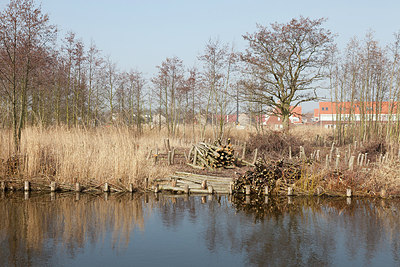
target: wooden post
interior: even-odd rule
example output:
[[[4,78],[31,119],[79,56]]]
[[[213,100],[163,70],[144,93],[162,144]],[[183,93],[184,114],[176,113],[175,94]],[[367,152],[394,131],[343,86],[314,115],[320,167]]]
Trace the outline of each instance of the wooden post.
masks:
[[[104,185],[103,192],[109,192],[110,191],[109,184],[106,182]]]
[[[206,204],[207,203],[207,199],[206,196],[202,196],[201,198],[201,202],[202,204]]]
[[[30,195],[30,191],[25,191],[24,194],[24,199],[27,200],[29,199]]]
[[[293,203],[293,201],[292,196],[288,196],[288,203],[289,205]]]
[[[316,153],[316,161],[319,162],[320,162],[320,150],[317,150]]]
[[[300,146],[300,159],[306,159],[306,156],[305,151],[303,146]]]
[[[128,191],[131,193],[135,192],[134,191],[134,188],[132,183],[129,183]]]
[[[80,199],[80,193],[78,190],[75,194],[75,201],[79,201]]]
[[[250,195],[251,193],[251,186],[249,185],[245,185],[245,191],[246,189],[245,193],[246,195]]]
[[[361,154],[360,161],[359,165],[362,167],[363,166],[364,158],[365,155],[363,154]]]
[[[355,156],[351,156],[349,162],[349,170],[352,171],[353,171],[354,167],[354,164]]]
[[[245,159],[246,153],[246,148],[247,144],[245,141],[243,148],[242,155],[242,159]]]
[[[267,197],[269,194],[269,189],[268,185],[266,185],[264,191],[264,193]]]
[[[203,189],[207,189],[207,180],[203,180],[202,184],[201,185],[202,190]]]
[[[329,156],[329,160],[331,161],[332,159],[334,148],[335,143],[333,141],[332,144]]]
[[[253,165],[256,163],[258,155],[258,149],[256,148],[254,152],[254,156],[253,160],[252,164],[253,162]]]
[[[289,196],[293,196],[293,188],[292,187],[288,187],[287,195]]]
[[[346,199],[346,203],[347,205],[351,205],[351,197],[347,197]]]
[[[335,169],[338,170],[339,168],[340,156],[338,153],[336,156]]]
[[[156,184],[154,188],[154,193],[159,193],[159,184]]]
[[[292,149],[290,145],[289,147],[289,158],[291,161],[292,157]]]
[[[158,154],[155,154],[154,157],[154,165],[156,165],[158,160]]]
[[[55,181],[52,181],[50,184],[50,190],[51,192],[55,192],[57,190],[57,186]]]
[[[147,176],[145,179],[145,187],[147,190],[149,183],[149,179]]]
[[[245,203],[248,204],[250,204],[250,195],[246,195],[245,199]]]
[[[325,169],[328,169],[329,167],[329,155],[327,154],[326,156]]]
[[[171,156],[172,158],[172,152],[170,151],[168,151],[167,162],[168,160],[168,165],[172,165],[171,161],[172,162]]]
[[[184,187],[184,192],[185,194],[189,194],[190,189],[189,191],[189,185],[185,184]]]
[[[348,197],[352,197],[352,191],[349,187],[346,191],[346,196]]]
[[[53,190],[51,193],[50,191],[50,200],[53,201],[56,199],[56,194]]]
[[[0,186],[0,190],[2,191],[6,191],[7,189],[6,182],[5,181],[1,181]]]
[[[211,186],[208,186],[207,190],[208,188],[208,193],[211,194],[213,194],[214,193],[213,186],[209,185]]]
[[[230,182],[229,190],[229,194],[232,195],[233,193],[234,187],[234,183],[232,182]]]
[[[80,192],[81,190],[81,186],[79,182],[78,181],[75,185],[75,190],[76,192]]]
[[[174,165],[175,159],[175,148],[172,149],[171,158],[171,165]]]
[[[171,185],[172,187],[176,187],[177,183],[177,179],[173,178],[171,181]]]
[[[30,182],[29,181],[25,181],[24,184],[24,191],[29,192],[30,190]]]

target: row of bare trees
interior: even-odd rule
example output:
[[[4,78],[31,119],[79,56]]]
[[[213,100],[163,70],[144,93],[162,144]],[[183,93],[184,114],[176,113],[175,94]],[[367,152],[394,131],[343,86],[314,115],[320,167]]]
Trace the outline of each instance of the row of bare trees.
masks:
[[[0,126],[13,129],[15,146],[18,150],[24,125],[60,125],[89,127],[107,124],[121,124],[133,126],[140,134],[145,123],[156,129],[166,128],[169,134],[186,133],[191,130],[195,133],[194,124],[201,125],[200,137],[204,137],[207,124],[211,125],[215,139],[224,137],[228,115],[238,113],[239,108],[246,108],[253,116],[252,120],[258,129],[262,124],[261,115],[269,113],[280,116],[287,130],[289,126],[289,117],[293,115],[295,107],[305,102],[318,99],[317,90],[324,82],[330,84],[332,100],[337,103],[349,101],[361,107],[362,124],[357,134],[365,139],[373,134],[399,135],[400,127],[398,120],[393,120],[385,130],[377,120],[371,119],[369,103],[378,103],[374,111],[378,114],[380,103],[390,100],[394,103],[400,99],[399,35],[390,47],[382,48],[370,33],[363,42],[352,40],[344,53],[338,53],[333,42],[334,35],[322,26],[326,19],[297,18],[285,23],[274,23],[269,26],[258,25],[257,31],[242,36],[248,43],[247,49],[241,53],[235,51],[233,47],[218,40],[210,39],[198,57],[198,67],[187,67],[179,57],[169,57],[159,64],[153,77],[147,77],[138,70],[122,71],[109,56],[104,56],[92,41],[88,47],[71,31],[58,40],[56,27],[50,23],[49,18],[33,0],[12,0],[0,14]],[[338,114],[336,138],[343,141],[352,128],[340,123],[342,116]],[[389,112],[398,112],[393,103]]]
[[[399,60],[400,46],[400,33],[394,34],[394,41],[385,47],[379,44],[372,32],[368,32],[362,41],[354,38],[349,42],[344,52],[335,51],[332,55],[334,59],[330,69],[331,99],[337,104],[335,118],[336,123],[335,136],[338,142],[343,143],[351,142],[353,140],[360,140],[364,141],[377,137],[386,137],[387,140],[400,140],[400,111],[399,107],[400,99],[400,64]],[[349,102],[348,106],[341,104],[345,102]]]
[[[14,132],[15,147],[18,148],[21,137],[21,131],[25,125],[42,125],[93,126],[116,123],[135,126],[139,134],[142,130],[144,122],[153,123],[153,127],[160,128],[165,126],[170,134],[174,135],[180,126],[185,134],[187,125],[201,124],[204,132],[206,123],[211,120],[214,127],[214,135],[219,137],[223,135],[225,116],[228,111],[232,75],[236,58],[234,51],[217,40],[210,40],[199,58],[203,68],[187,68],[178,57],[167,58],[157,67],[158,71],[152,78],[146,78],[139,70],[121,71],[109,56],[103,56],[92,40],[88,47],[72,32],[68,32],[65,36],[58,39],[56,26],[50,23],[49,18],[33,0],[11,0],[7,6],[0,14],[0,33],[2,40],[0,44],[0,123],[2,127],[11,127]]]

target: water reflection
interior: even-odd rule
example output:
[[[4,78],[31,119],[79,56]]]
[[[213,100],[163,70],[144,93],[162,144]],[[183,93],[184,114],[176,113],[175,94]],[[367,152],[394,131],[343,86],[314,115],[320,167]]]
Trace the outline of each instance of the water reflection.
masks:
[[[246,265],[263,266],[366,265],[400,265],[399,247],[400,233],[399,200],[376,200],[281,197],[283,198],[234,196],[203,196],[195,197],[154,194],[129,194],[121,195],[109,194],[93,195],[77,193],[69,194],[29,194],[14,192],[7,193],[1,192],[0,203],[0,257],[5,265],[18,266],[63,265],[80,265],[85,261],[92,265],[131,265],[134,257],[136,265],[163,265],[186,266],[220,265],[241,266]]]
[[[5,259],[10,265],[19,266],[25,266],[40,265],[48,259],[54,260],[54,250],[60,250],[72,257],[88,242],[93,243],[103,242],[106,233],[111,233],[113,248],[126,248],[132,236],[133,230],[136,226],[144,230],[144,215],[139,195],[132,197],[127,195],[121,196],[115,195],[112,202],[106,202],[101,197],[84,194],[68,195],[58,194],[35,195],[31,193],[10,192],[7,196],[3,193],[0,202],[0,259]]]

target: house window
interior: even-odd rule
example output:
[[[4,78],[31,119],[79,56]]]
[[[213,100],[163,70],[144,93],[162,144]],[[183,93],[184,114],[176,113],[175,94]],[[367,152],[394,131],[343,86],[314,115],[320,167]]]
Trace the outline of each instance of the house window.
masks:
[[[326,107],[325,110],[328,111],[328,107]]]
[[[322,107],[322,111],[324,111],[324,107]]]

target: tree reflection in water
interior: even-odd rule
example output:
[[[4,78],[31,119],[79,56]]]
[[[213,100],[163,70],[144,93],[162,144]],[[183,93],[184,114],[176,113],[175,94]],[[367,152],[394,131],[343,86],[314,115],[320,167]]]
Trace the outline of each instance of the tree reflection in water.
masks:
[[[163,262],[163,254],[167,255],[178,246],[164,247],[160,244],[169,243],[172,235],[174,244],[185,243],[187,239],[192,239],[194,246],[181,246],[190,261],[198,262],[188,257],[199,254],[199,264],[215,263],[215,260],[223,259],[223,264],[231,259],[230,265],[281,266],[341,265],[351,263],[362,265],[374,265],[379,260],[387,260],[388,265],[400,264],[399,245],[400,235],[400,200],[364,200],[354,199],[348,203],[346,199],[334,198],[257,198],[241,196],[205,196],[143,195],[139,194],[129,195],[48,194],[42,195],[31,194],[26,201],[23,193],[11,192],[0,196],[0,259],[5,259],[6,265],[28,266],[47,265],[58,265],[66,256],[73,259],[79,255],[93,253],[87,249],[87,244],[97,245],[111,242],[112,253],[106,254],[110,261],[129,262],[131,257],[156,265]],[[133,237],[136,228],[143,233],[137,238]],[[151,234],[157,230],[160,234],[155,241]],[[159,262],[153,262],[158,257],[152,257],[155,250],[158,254]],[[152,248],[148,250],[140,250],[141,247]],[[176,259],[178,263],[183,259]]]
[[[52,202],[50,194],[42,195],[31,194],[28,200],[25,200],[21,192],[12,192],[0,198],[0,259],[6,259],[10,265],[19,266],[35,266],[53,257],[56,250],[63,250],[72,257],[88,242],[93,243],[103,242],[106,233],[111,232],[113,246],[117,249],[122,249],[126,247],[133,236],[133,230],[136,226],[144,230],[144,217],[140,195],[115,195],[107,199],[97,195],[81,194],[77,195],[65,194],[57,194]]]

